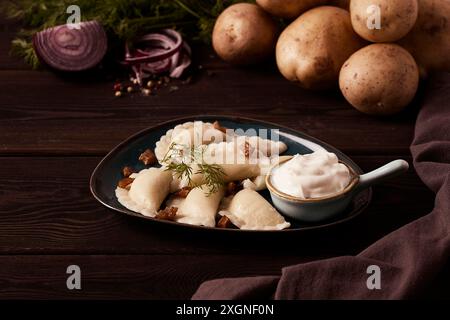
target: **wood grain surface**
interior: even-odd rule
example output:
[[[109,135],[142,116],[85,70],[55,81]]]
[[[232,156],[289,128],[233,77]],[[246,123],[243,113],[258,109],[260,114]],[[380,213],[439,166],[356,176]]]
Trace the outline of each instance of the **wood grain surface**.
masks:
[[[177,84],[178,90],[171,92],[169,86],[156,96],[148,97],[136,96],[117,99],[112,93],[113,78],[103,76],[102,72],[69,77],[46,71],[31,71],[19,59],[8,56],[9,45],[17,26],[0,20],[0,298],[13,299],[25,298],[40,299],[52,298],[85,299],[176,299],[189,298],[201,282],[208,279],[266,274],[280,274],[281,267],[300,262],[347,254],[355,254],[386,234],[429,212],[433,205],[434,196],[423,184],[412,169],[401,177],[375,187],[373,201],[367,211],[355,220],[330,230],[307,233],[294,237],[230,237],[207,232],[194,232],[172,227],[165,227],[118,214],[101,206],[89,193],[89,177],[96,165],[111,148],[137,131],[177,117],[208,114],[239,115],[273,122],[305,132],[339,148],[353,158],[366,172],[396,158],[403,158],[411,162],[409,147],[414,131],[414,122],[421,94],[405,113],[389,119],[370,118],[351,108],[337,92],[320,93],[305,91],[286,81],[279,75],[273,63],[251,68],[234,68],[219,61],[207,47],[194,50],[201,70],[194,69],[192,83],[187,85]],[[77,263],[82,269],[82,291],[73,292],[66,289],[66,267]]]

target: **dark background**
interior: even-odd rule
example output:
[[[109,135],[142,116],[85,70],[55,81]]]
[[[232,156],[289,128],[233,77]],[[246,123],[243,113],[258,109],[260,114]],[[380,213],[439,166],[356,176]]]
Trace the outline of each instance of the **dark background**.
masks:
[[[335,228],[287,237],[219,236],[209,232],[190,232],[180,228],[165,227],[118,214],[101,206],[89,193],[89,177],[96,165],[108,151],[127,137],[140,130],[180,116],[208,114],[240,115],[273,122],[302,131],[335,146],[347,154],[367,172],[399,157],[411,162],[409,148],[420,98],[404,113],[386,120],[363,115],[349,106],[337,92],[325,93],[307,92],[284,80],[272,63],[249,69],[233,68],[219,61],[208,48],[194,47],[197,62],[192,83],[172,92],[167,88],[156,96],[147,97],[139,96],[115,98],[112,90],[114,79],[104,80],[92,74],[70,78],[45,71],[32,71],[19,60],[8,55],[10,41],[14,35],[15,27],[0,19],[0,298],[85,298],[158,299],[189,298],[202,281],[218,278],[280,273],[283,266],[314,259],[355,254],[386,234],[430,211],[433,205],[433,195],[422,183],[412,168],[407,174],[374,188],[373,201],[367,211],[355,220]],[[66,267],[72,264],[80,265],[82,275],[82,291],[69,291],[66,287]],[[432,288],[429,297],[439,289]]]

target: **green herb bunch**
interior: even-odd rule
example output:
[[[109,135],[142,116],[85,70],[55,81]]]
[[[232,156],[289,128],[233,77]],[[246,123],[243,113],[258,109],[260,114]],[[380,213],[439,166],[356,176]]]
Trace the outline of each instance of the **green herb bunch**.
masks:
[[[35,33],[50,27],[65,24],[69,15],[66,11],[69,5],[78,5],[81,10],[81,21],[97,20],[103,25],[109,37],[120,42],[130,40],[142,34],[164,28],[175,28],[190,40],[210,43],[212,29],[216,18],[227,6],[239,2],[254,2],[242,0],[2,0],[0,10],[6,13],[7,17],[21,21],[23,28],[12,42],[12,52],[24,58],[24,60],[34,68],[39,67],[39,61],[33,49],[31,38]]]

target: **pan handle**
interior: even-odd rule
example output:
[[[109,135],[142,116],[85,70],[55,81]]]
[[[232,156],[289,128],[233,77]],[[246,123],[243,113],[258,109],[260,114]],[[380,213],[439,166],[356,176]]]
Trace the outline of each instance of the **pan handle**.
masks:
[[[379,168],[368,173],[364,174],[359,177],[359,181],[356,190],[360,191],[373,185],[381,182],[396,176],[407,171],[409,167],[408,161],[398,159],[400,160],[395,160]]]

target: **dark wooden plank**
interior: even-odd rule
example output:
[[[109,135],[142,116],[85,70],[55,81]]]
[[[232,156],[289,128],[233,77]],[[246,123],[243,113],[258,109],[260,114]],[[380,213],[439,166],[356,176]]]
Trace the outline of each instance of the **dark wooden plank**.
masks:
[[[201,283],[206,280],[225,277],[264,275],[273,275],[280,274],[282,267],[302,262],[307,259],[296,257],[279,257],[275,259],[269,256],[254,256],[238,257],[223,255],[196,256],[190,255],[120,256],[37,256],[0,256],[0,299],[189,299]],[[68,276],[66,272],[67,266],[77,264],[81,270],[81,290],[68,290],[66,286],[66,280]]]
[[[249,236],[245,238],[201,232],[190,232],[180,228],[163,228],[157,224],[121,215],[103,207],[91,196],[88,185],[90,173],[100,159],[95,157],[75,157],[27,158],[0,158],[0,250],[0,254],[193,254],[235,253],[240,254],[260,253],[264,255],[278,253],[302,255],[313,255],[354,254],[385,234],[426,213],[432,208],[433,196],[426,188],[412,170],[404,175],[375,188],[373,202],[370,207],[359,219],[334,229],[306,234],[291,241],[283,238]],[[359,156],[353,159],[366,170],[373,169],[395,158],[380,155],[376,157]]]
[[[279,123],[306,132],[353,154],[406,153],[412,136],[415,110],[391,119],[378,119],[365,116],[352,109],[337,92],[325,94],[305,91],[286,81],[278,72],[273,62],[252,68],[234,68],[220,61],[208,47],[194,47],[195,59],[195,70],[202,66],[202,71],[195,71],[194,83],[171,93],[166,92],[154,97],[114,98],[111,90],[112,82],[105,79],[103,72],[77,76],[56,75],[48,71],[29,71],[22,61],[9,55],[10,42],[19,27],[16,23],[0,19],[0,71],[0,100],[0,126],[2,130],[0,137],[0,154],[45,154],[102,155],[123,139],[137,131],[175,117],[205,114],[227,114],[247,116]]]
[[[282,256],[277,257],[248,255],[244,257],[239,257],[224,255],[196,256],[190,255],[169,256],[165,255],[147,256],[130,256],[126,255],[112,256],[59,256],[38,255],[34,256],[0,256],[0,299],[189,299],[201,283],[206,280],[229,277],[264,275],[279,275],[282,267],[290,265],[310,261],[306,258]],[[449,298],[448,289],[450,282],[449,277],[438,277],[426,298]],[[68,265],[77,264],[81,270],[81,290],[68,290],[66,286],[67,275],[66,270]],[[361,274],[363,282],[366,278],[367,274]]]
[[[48,72],[18,71],[0,71],[0,126],[2,131],[0,137],[0,154],[43,154],[102,155],[128,136],[140,130],[177,117],[207,114],[223,114],[253,117],[297,129],[323,140],[351,154],[407,154],[412,137],[415,109],[396,117],[383,119],[366,116],[353,109],[336,93],[325,94],[305,91],[288,82],[273,70],[227,68],[216,70],[215,76],[200,75],[192,85],[180,86],[176,92],[165,92],[153,97],[114,98],[112,90],[112,84],[85,79],[67,79]]]

